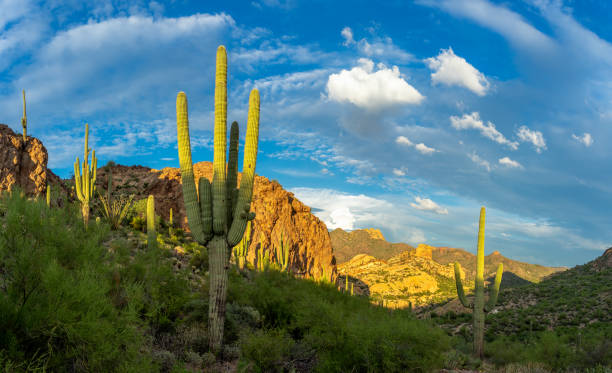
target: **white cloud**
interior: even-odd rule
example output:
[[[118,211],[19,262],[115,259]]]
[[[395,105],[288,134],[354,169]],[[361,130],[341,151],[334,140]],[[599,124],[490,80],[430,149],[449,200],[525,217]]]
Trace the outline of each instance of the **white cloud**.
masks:
[[[429,147],[422,143],[420,143],[415,145],[415,149],[421,153],[427,155],[433,154],[433,153],[437,151],[436,149]]]
[[[398,136],[395,141],[396,143],[404,146],[413,147],[422,154],[426,155],[430,155],[438,151],[434,148],[426,146],[424,143],[415,144],[406,137],[404,136]]]
[[[454,54],[453,50],[450,47],[446,50],[442,49],[438,56],[425,59],[427,66],[434,71],[431,75],[432,82],[435,84],[440,83],[450,86],[454,85],[464,87],[480,96],[484,96],[489,88],[489,83],[484,75],[465,60],[465,59]]]
[[[498,160],[499,164],[506,166],[510,168],[517,168],[522,169],[523,167],[519,162],[512,160],[508,157],[503,157]]]
[[[343,45],[348,46],[354,44],[355,44],[355,40],[353,38],[353,33],[350,27],[344,27],[341,32],[341,34],[345,41],[344,40]]]
[[[542,151],[547,149],[545,140],[542,133],[539,131],[531,130],[526,126],[522,125],[517,132],[517,135],[522,142],[528,142],[532,143],[535,147],[537,153],[541,153]]]
[[[388,68],[382,64],[378,64],[378,70],[374,72],[374,62],[363,58],[358,60],[360,65],[349,70],[342,70],[339,74],[330,74],[327,84],[328,95],[331,100],[342,102],[349,102],[361,108],[372,111],[378,111],[390,107],[405,104],[418,104],[425,98],[416,89],[405,81],[400,75],[399,68],[395,66]]]
[[[483,159],[474,152],[468,155],[468,157],[475,163],[483,167],[489,172],[491,171],[491,166],[489,162]]]
[[[488,121],[486,125],[481,120],[478,112],[474,112],[470,114],[465,114],[461,117],[451,116],[450,119],[452,127],[458,130],[475,129],[479,131],[484,136],[500,144],[508,145],[512,150],[516,150],[518,147],[518,143],[509,141],[505,136],[498,131],[493,123]]]
[[[456,16],[467,18],[502,35],[513,44],[518,47],[524,48],[536,51],[542,51],[554,48],[555,44],[550,38],[527,22],[521,15],[508,9],[501,5],[496,5],[484,0],[417,0],[421,4],[440,8]]]
[[[399,144],[408,146],[412,146],[413,144],[407,137],[403,136],[398,136],[396,139],[396,143]]]
[[[321,219],[329,229],[341,228],[347,230],[370,227],[376,220],[381,218],[379,213],[392,210],[392,204],[384,200],[373,198],[362,194],[358,195],[352,195],[330,189],[300,188],[292,188],[290,191],[301,201],[307,205],[317,209],[315,215]]]
[[[417,196],[415,199],[416,204],[414,202],[410,204],[413,208],[424,211],[428,211],[433,212],[437,214],[444,215],[448,215],[448,210],[445,208],[443,208],[436,203],[430,199],[426,198],[421,198]]]
[[[394,168],[392,171],[394,175],[401,177],[401,176],[405,176],[406,174],[403,170]]]
[[[578,136],[574,134],[572,134],[572,138],[587,147],[590,147],[594,141],[592,137],[589,133],[585,133],[581,136]]]

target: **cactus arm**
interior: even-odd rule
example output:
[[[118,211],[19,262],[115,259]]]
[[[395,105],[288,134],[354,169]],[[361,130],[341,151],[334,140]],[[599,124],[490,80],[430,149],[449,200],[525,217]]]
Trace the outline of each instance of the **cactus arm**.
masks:
[[[245,230],[246,224],[249,219],[249,213],[252,197],[258,145],[259,129],[259,114],[260,100],[259,93],[255,88],[250,93],[248,119],[242,175],[238,197],[238,201],[235,208],[233,221],[227,237],[230,246],[235,245],[241,238]]]
[[[482,359],[484,352],[484,325],[485,321],[484,308],[485,304],[484,299],[484,248],[486,211],[483,206],[480,211],[479,226],[477,250],[477,262],[474,297],[473,317],[474,349],[474,354]]]
[[[75,181],[75,190],[79,201],[84,201],[84,198],[82,194],[81,174],[80,173],[80,161],[78,156],[74,165]]]
[[[231,208],[235,205],[234,198],[234,191],[237,187],[238,156],[239,140],[239,128],[238,123],[234,121],[231,126],[230,133],[229,155],[227,171],[226,197],[227,205],[226,207],[227,211],[227,219],[228,225],[232,220],[234,210]]]
[[[25,90],[22,90],[23,100],[23,116],[21,121],[23,129],[23,139],[24,143],[26,142],[27,138],[27,124],[26,107],[26,103]]]
[[[213,236],[213,217],[212,196],[211,185],[208,179],[201,177],[198,179],[199,185],[199,189],[200,193],[199,198],[201,218],[201,222],[205,241],[209,241]]]
[[[490,288],[490,294],[489,299],[485,307],[485,312],[490,312],[494,308],[497,301],[498,295],[503,273],[503,263],[500,263],[498,267],[496,275],[494,284]]]
[[[189,226],[194,239],[201,244],[206,244],[208,240],[205,236],[203,229],[200,208],[198,204],[198,196],[195,185],[194,175],[191,154],[188,113],[188,105],[187,98],[184,92],[178,92],[176,103],[177,121],[177,134],[179,158],[181,173],[181,179],[184,203]]]
[[[454,268],[455,278],[458,297],[463,306],[467,308],[472,308],[472,304],[467,300],[462,283],[461,278],[461,267],[459,263],[455,261]]]
[[[90,181],[91,184],[90,199],[93,199],[94,194],[96,190],[96,186],[97,168],[97,158],[95,155],[95,150],[93,150],[92,155],[92,166],[91,164],[92,169],[92,173],[93,175]]]
[[[155,211],[154,196],[149,194],[147,202],[147,241],[149,250],[152,250],[156,248],[157,240],[156,230],[155,223]]]
[[[227,54],[224,46],[219,46],[217,50],[216,67],[214,117],[215,115],[214,138],[213,181],[212,184],[213,206],[213,232],[216,234],[223,234],[227,233],[226,188],[226,156],[227,134]]]

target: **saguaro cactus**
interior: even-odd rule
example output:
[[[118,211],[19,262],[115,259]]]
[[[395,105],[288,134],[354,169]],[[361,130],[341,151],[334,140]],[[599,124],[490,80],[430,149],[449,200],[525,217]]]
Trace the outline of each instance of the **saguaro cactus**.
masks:
[[[248,254],[248,250],[250,243],[251,227],[252,221],[248,221],[245,232],[239,244],[234,247],[234,254],[236,259],[236,263],[239,269],[242,270],[246,267],[246,259]]]
[[[84,160],[81,166],[78,156],[74,164],[75,188],[77,196],[81,204],[83,219],[86,228],[87,228],[89,217],[89,203],[95,193],[96,188],[95,184],[96,180],[97,164],[97,159],[95,156],[95,150],[88,149],[88,124],[86,124],[85,131]],[[92,151],[92,160],[90,167],[88,163],[89,151]]]
[[[149,250],[154,250],[157,246],[157,239],[155,219],[155,201],[153,195],[149,195],[147,201],[147,208],[146,212],[147,220],[147,242]]]
[[[280,240],[278,246],[276,246],[276,259],[278,267],[282,271],[288,271],[289,265],[289,246],[284,242],[284,238],[281,232]]]
[[[482,359],[484,350],[484,334],[485,312],[492,310],[497,301],[503,270],[503,263],[499,263],[494,283],[490,288],[489,300],[485,304],[484,293],[484,249],[485,227],[485,208],[481,207],[480,214],[477,250],[477,262],[475,284],[474,299],[473,303],[469,302],[465,295],[461,279],[461,267],[459,263],[455,261],[454,268],[458,297],[464,307],[469,308],[473,310],[473,334],[474,338],[473,345],[473,350],[474,354]]]
[[[21,122],[23,129],[23,142],[25,146],[27,139],[27,122],[26,109],[26,105],[25,90],[22,90],[23,100],[23,116],[21,120]]]
[[[47,207],[50,207],[50,186],[51,185],[47,184],[46,189],[46,201]]]
[[[178,145],[184,202],[188,221],[193,237],[201,244],[207,246],[209,253],[210,288],[209,295],[209,346],[214,353],[219,350],[222,341],[227,289],[227,271],[229,264],[230,250],[242,239],[248,221],[254,219],[254,214],[249,211],[252,196],[258,144],[259,124],[259,92],[255,89],[250,93],[244,160],[240,188],[236,191],[238,147],[238,123],[232,123],[230,135],[229,161],[226,165],[227,121],[227,54],[224,45],[217,48],[215,90],[215,118],[213,176],[212,185],[205,177],[198,180],[199,192],[196,190],[191,155],[189,132],[187,99],[184,92],[178,93],[176,105]]]

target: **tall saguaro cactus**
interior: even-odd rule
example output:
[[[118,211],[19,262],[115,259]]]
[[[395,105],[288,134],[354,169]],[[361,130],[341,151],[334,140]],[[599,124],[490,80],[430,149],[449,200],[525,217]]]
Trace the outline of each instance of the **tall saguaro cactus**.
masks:
[[[146,217],[147,227],[147,242],[149,250],[154,250],[157,246],[157,237],[155,219],[155,200],[153,195],[149,195],[147,201]]]
[[[486,212],[483,206],[480,211],[480,215],[477,250],[477,262],[475,284],[475,294],[473,303],[469,302],[465,295],[461,279],[461,267],[459,263],[455,261],[454,268],[458,297],[464,307],[469,308],[473,310],[473,334],[474,338],[473,345],[473,350],[474,354],[482,359],[484,350],[484,333],[485,313],[491,311],[494,307],[497,301],[503,270],[503,263],[499,264],[496,275],[494,284],[490,288],[489,300],[485,304],[484,293],[484,249],[485,227],[485,216]]]
[[[21,120],[21,122],[23,129],[23,142],[25,146],[27,139],[27,122],[26,109],[26,105],[25,90],[22,90],[23,100],[23,116]]]
[[[95,156],[95,150],[91,150],[88,146],[88,124],[86,124],[85,131],[84,159],[82,165],[81,164],[78,156],[74,164],[75,186],[75,190],[82,207],[82,214],[85,227],[87,227],[89,218],[89,203],[93,198],[96,188],[95,184],[96,180],[97,164],[97,159]],[[89,151],[92,151],[92,161],[90,166],[88,163]]]
[[[209,253],[210,288],[209,293],[209,346],[212,351],[218,351],[222,343],[227,287],[227,272],[229,265],[230,250],[242,239],[248,221],[254,219],[254,214],[250,210],[255,172],[259,129],[259,92],[254,88],[250,94],[244,160],[240,187],[237,191],[238,123],[232,123],[230,134],[229,162],[226,164],[227,126],[227,54],[224,45],[217,48],[215,89],[214,152],[212,185],[206,178],[198,178],[199,192],[196,190],[191,156],[187,99],[184,92],[179,92],[176,103],[177,115],[177,138],[182,181],[183,196],[189,225],[193,236],[200,244],[207,246]]]

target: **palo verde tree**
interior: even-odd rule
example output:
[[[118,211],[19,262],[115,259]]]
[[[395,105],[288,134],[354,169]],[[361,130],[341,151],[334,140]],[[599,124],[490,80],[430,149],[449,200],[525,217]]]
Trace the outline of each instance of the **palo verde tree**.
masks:
[[[237,183],[238,144],[239,130],[238,123],[232,122],[230,134],[229,159],[226,164],[227,149],[227,53],[224,45],[217,48],[216,65],[214,117],[214,152],[212,185],[206,178],[198,178],[199,194],[195,184],[190,145],[187,97],[184,92],[179,92],[176,103],[178,148],[181,172],[183,196],[189,226],[195,240],[208,248],[210,281],[209,300],[209,346],[212,352],[218,352],[222,345],[227,289],[229,260],[232,248],[241,241],[248,221],[254,219],[254,213],[250,212],[258,145],[260,93],[255,89],[250,92],[244,159],[240,189],[236,189]]]
[[[485,313],[491,311],[494,307],[497,301],[503,270],[503,263],[499,264],[496,275],[494,284],[490,288],[489,300],[485,304],[484,293],[484,249],[485,227],[485,216],[486,212],[484,207],[481,207],[480,214],[477,249],[477,262],[475,282],[474,299],[473,303],[468,301],[464,291],[461,279],[461,267],[459,263],[455,261],[454,268],[458,297],[464,307],[469,308],[473,310],[473,354],[482,359],[484,350],[484,335]]]

